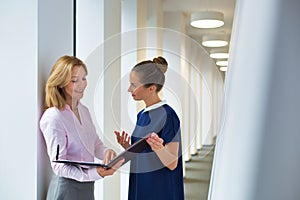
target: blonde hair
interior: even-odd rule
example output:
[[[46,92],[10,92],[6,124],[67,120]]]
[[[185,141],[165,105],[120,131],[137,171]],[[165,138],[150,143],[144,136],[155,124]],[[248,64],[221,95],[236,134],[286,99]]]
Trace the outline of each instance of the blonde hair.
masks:
[[[61,110],[65,108],[66,104],[66,98],[64,92],[62,88],[69,84],[71,80],[72,73],[72,69],[76,66],[82,66],[86,72],[87,75],[87,69],[85,64],[79,59],[73,56],[69,56],[65,55],[65,56],[60,57],[53,66],[46,84],[45,91],[46,92],[45,99],[45,109],[52,107],[55,107]]]
[[[152,86],[150,85],[155,85],[156,87],[156,92],[159,92],[162,88],[164,84],[165,80],[165,75],[163,74],[167,71],[168,65],[166,59],[160,56],[159,57],[152,59],[154,60],[149,60],[143,61],[137,64],[133,67],[132,71],[134,71],[138,74],[140,81],[146,88]]]

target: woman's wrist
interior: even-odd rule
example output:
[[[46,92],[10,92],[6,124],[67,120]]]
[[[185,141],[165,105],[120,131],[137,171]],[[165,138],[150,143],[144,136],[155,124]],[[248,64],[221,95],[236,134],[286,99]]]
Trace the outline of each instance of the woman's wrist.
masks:
[[[99,176],[103,178],[105,177],[102,173],[100,169],[100,167],[99,167],[97,168],[96,169],[96,170]]]
[[[166,153],[166,149],[165,146],[162,145],[159,149],[154,150],[154,152],[158,153],[156,154],[161,154]]]

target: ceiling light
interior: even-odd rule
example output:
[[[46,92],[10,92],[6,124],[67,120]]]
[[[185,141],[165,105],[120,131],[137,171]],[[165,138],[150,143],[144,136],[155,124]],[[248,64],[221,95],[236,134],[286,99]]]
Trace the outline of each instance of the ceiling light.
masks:
[[[219,52],[221,53],[212,53],[211,52],[210,57],[216,59],[222,59],[230,57],[229,56],[229,54],[224,52],[225,53]]]
[[[212,49],[210,52],[210,57],[216,59],[225,59],[229,58],[229,55],[228,50],[226,50],[222,48],[220,49]]]
[[[216,65],[224,67],[224,66],[228,66],[228,60],[219,60],[221,61],[217,61],[216,64]]]
[[[220,35],[221,34],[217,35],[203,35],[202,40],[202,45],[206,47],[223,47],[227,45],[228,45],[228,43],[227,39],[225,35]]]
[[[220,67],[220,71],[227,71],[227,67]]]
[[[198,28],[215,28],[220,27],[224,25],[224,17],[223,13],[215,11],[200,11],[202,12],[192,13],[191,16],[191,23],[190,21],[191,26]]]

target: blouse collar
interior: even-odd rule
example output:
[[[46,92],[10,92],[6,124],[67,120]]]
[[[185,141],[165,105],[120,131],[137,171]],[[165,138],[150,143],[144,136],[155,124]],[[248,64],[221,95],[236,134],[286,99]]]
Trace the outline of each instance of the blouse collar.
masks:
[[[68,110],[72,110],[70,106],[71,105],[66,104],[65,109]],[[79,102],[77,108],[81,107],[81,105],[82,105],[80,101]]]
[[[145,112],[155,109],[164,105],[165,104],[167,104],[166,100],[163,100],[159,102],[150,106],[145,108],[143,111],[144,112]]]

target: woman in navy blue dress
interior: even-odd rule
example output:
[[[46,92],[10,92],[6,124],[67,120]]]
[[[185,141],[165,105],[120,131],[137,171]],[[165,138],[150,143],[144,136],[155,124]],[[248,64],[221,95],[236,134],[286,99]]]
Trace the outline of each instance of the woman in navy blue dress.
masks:
[[[147,140],[148,146],[143,152],[138,154],[131,162],[130,166],[129,189],[128,200],[184,200],[184,194],[183,175],[182,160],[180,122],[176,113],[166,102],[161,100],[158,93],[163,87],[165,80],[165,75],[168,65],[167,61],[162,56],[151,60],[141,62],[134,66],[130,74],[130,85],[128,89],[135,101],[144,100],[146,107],[138,113],[137,118],[136,126],[130,138],[125,131],[115,131],[116,136],[119,144],[126,148],[133,144],[141,138],[151,133]]]

